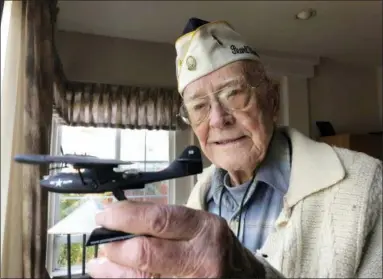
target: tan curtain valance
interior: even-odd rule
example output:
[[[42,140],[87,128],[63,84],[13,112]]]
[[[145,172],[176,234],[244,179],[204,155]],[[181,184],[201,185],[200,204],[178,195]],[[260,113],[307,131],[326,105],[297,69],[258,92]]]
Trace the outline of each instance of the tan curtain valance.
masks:
[[[86,83],[80,82],[67,81],[56,83],[55,98],[55,104],[54,109],[67,125],[78,126],[109,127],[115,128],[176,130],[180,128],[180,121],[177,116],[181,101],[181,97],[175,89],[157,88],[115,85],[96,83]]]

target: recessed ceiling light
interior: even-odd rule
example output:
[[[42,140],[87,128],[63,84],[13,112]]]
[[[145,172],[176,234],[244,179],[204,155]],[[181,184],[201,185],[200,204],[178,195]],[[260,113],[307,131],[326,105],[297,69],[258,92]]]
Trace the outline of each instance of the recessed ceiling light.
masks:
[[[316,15],[316,11],[313,9],[305,9],[307,10],[303,10],[294,16],[296,17],[294,18],[301,20],[307,20],[315,16]]]

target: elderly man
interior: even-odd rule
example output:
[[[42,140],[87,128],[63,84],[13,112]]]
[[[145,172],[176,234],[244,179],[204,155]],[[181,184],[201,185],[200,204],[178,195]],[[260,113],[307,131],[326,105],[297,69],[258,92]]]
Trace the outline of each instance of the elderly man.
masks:
[[[186,206],[170,206],[130,202],[117,202],[97,216],[97,222],[107,228],[148,235],[153,237],[139,237],[105,245],[106,257],[89,263],[89,273],[93,278],[118,277],[180,277],[277,278],[373,278],[382,278],[382,163],[366,155],[316,142],[289,128],[276,128],[279,103],[279,98],[266,74],[258,55],[227,22],[208,22],[194,18],[189,21],[183,36],[176,41],[177,56],[176,60],[178,89],[184,100],[180,114],[185,121],[190,124],[199,141],[203,152],[213,164],[204,171],[192,192]]]

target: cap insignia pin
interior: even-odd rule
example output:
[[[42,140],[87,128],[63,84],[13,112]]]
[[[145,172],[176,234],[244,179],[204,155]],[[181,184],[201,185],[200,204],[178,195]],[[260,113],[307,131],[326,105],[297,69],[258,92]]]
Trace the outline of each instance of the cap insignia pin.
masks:
[[[195,70],[196,68],[196,60],[193,56],[189,56],[188,58],[187,56],[186,63],[189,71]]]

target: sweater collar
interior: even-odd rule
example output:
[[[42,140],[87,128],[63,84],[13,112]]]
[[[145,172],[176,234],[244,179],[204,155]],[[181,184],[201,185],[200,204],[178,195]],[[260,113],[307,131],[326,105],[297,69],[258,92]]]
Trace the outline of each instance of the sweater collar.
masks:
[[[290,180],[290,187],[285,197],[286,206],[291,207],[304,198],[308,196],[331,186],[332,186],[345,178],[345,170],[338,156],[334,150],[330,145],[312,140],[294,129],[290,129],[284,128],[287,132],[292,143],[292,166]]]

